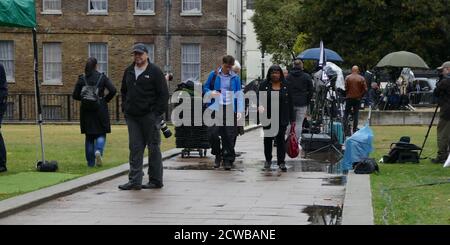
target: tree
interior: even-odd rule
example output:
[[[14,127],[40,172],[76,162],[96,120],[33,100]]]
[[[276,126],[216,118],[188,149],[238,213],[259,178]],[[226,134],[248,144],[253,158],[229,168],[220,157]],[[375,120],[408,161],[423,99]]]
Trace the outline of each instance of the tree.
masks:
[[[450,59],[450,50],[447,46],[450,41],[450,13],[448,9],[448,0],[404,0],[400,1],[392,0],[370,0],[350,1],[326,0],[322,1],[310,0],[304,0],[302,6],[298,25],[303,27],[310,36],[309,44],[319,43],[321,39],[325,41],[326,46],[340,53],[346,61],[347,65],[357,64],[366,69],[374,67],[378,61],[390,52],[405,50],[416,53],[423,57],[430,66],[435,67],[443,61]]]
[[[287,65],[291,63],[296,54],[293,50],[300,32],[298,28],[296,19],[299,15],[300,9],[300,5],[298,0],[255,0],[255,14],[252,19],[254,25],[258,40],[261,44],[261,48],[267,52],[273,54],[273,61],[280,64]]]

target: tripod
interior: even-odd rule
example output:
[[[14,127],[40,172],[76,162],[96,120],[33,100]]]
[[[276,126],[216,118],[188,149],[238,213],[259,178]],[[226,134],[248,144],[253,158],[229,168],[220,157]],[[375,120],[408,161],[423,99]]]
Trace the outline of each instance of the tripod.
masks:
[[[429,126],[428,130],[423,143],[419,154],[419,159],[424,160],[428,158],[421,159],[423,158],[421,158],[423,151],[423,150],[425,146],[429,136],[431,129],[433,126],[433,124],[435,120],[437,113],[439,109],[439,105],[437,105],[432,119]]]
[[[324,108],[329,108],[328,114],[330,121],[330,140],[329,144],[325,146],[311,152],[305,154],[308,156],[327,150],[327,152],[334,151],[340,158],[344,157],[342,153],[335,145],[336,142],[334,138],[334,127],[335,113],[337,114],[340,108],[337,98],[336,97],[335,80],[334,78],[331,82],[330,86],[327,87],[326,93],[324,93],[324,98],[317,98],[318,100],[322,99],[326,102],[330,102],[328,104],[324,102]],[[309,142],[312,142],[313,136],[315,134],[311,134],[311,141]],[[322,115],[322,121],[323,120],[324,114],[325,114],[323,110]],[[327,98],[329,95],[330,99]],[[333,111],[336,110],[336,112]]]

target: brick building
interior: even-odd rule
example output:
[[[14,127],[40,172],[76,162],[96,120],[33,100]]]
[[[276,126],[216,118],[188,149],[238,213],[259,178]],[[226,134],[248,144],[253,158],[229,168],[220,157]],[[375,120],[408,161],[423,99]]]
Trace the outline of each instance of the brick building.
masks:
[[[188,79],[204,81],[210,71],[218,65],[219,58],[225,54],[231,54],[239,58],[241,51],[241,22],[242,0],[69,0],[36,0],[36,9],[38,25],[38,37],[41,89],[44,94],[66,94],[71,93],[76,82],[78,75],[83,73],[85,61],[91,55],[98,59],[100,69],[108,75],[116,86],[120,87],[123,71],[132,62],[131,47],[139,41],[148,45],[151,59],[166,72],[174,73],[174,80],[168,87],[173,91],[180,81]],[[30,31],[16,28],[0,28],[0,61],[7,69],[9,90],[13,94],[24,94],[33,93],[33,64],[32,39]],[[47,107],[69,106],[70,102],[65,101],[54,101]],[[17,105],[11,105],[9,118],[18,113]]]

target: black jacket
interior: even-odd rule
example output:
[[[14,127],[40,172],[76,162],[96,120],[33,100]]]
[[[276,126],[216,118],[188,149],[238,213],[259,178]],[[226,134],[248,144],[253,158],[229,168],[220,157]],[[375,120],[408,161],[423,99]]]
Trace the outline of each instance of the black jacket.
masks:
[[[151,63],[150,62],[147,68],[136,80],[135,71],[135,64],[133,64],[126,69],[123,76],[121,89],[122,97],[122,109],[125,115],[136,116],[143,116],[153,112],[160,116],[164,114],[168,109],[169,95],[168,87],[164,75],[159,67]]]
[[[438,98],[438,103],[441,109],[440,116],[442,118],[446,120],[450,120],[450,77],[447,76],[440,80],[437,84],[437,86],[434,93]]]
[[[80,126],[82,134],[97,135],[111,133],[110,118],[107,104],[113,99],[117,92],[116,88],[114,86],[110,80],[106,75],[102,74],[102,77],[98,85],[99,90],[98,94],[101,99],[100,102],[100,108],[94,111],[89,108],[84,108],[82,104],[80,107]],[[80,75],[76,84],[73,94],[73,98],[80,101],[82,88],[85,86],[85,82],[83,78],[84,75]],[[96,71],[91,75],[85,78],[89,85],[95,85],[99,79],[101,74]],[[108,89],[108,93],[105,97],[105,89]]]
[[[287,79],[292,96],[294,104],[294,106],[298,107],[302,107],[307,106],[310,104],[314,91],[312,79],[310,75],[299,69],[294,68],[290,73]]]
[[[4,103],[6,98],[8,94],[7,82],[6,77],[6,72],[2,64],[0,64],[0,103]]]
[[[288,126],[291,122],[295,122],[296,116],[294,110],[294,106],[291,94],[289,91],[288,84],[284,82],[281,87],[279,99],[280,99],[279,106],[279,119],[280,127],[284,127]],[[267,92],[267,108],[265,108],[266,119],[267,118],[271,119],[271,102],[272,82],[270,81],[266,80],[261,83],[259,88],[259,92],[263,92],[263,91]],[[257,96],[259,97],[258,101],[261,101],[261,93]],[[266,129],[271,127],[263,127]],[[259,104],[260,107],[263,104]]]

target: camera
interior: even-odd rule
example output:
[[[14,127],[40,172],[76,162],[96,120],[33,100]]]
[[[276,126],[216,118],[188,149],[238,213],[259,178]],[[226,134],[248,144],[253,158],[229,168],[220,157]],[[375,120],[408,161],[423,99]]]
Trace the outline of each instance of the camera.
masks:
[[[160,123],[162,133],[164,134],[165,138],[170,138],[172,135],[172,133],[168,127],[165,121],[163,119]]]

